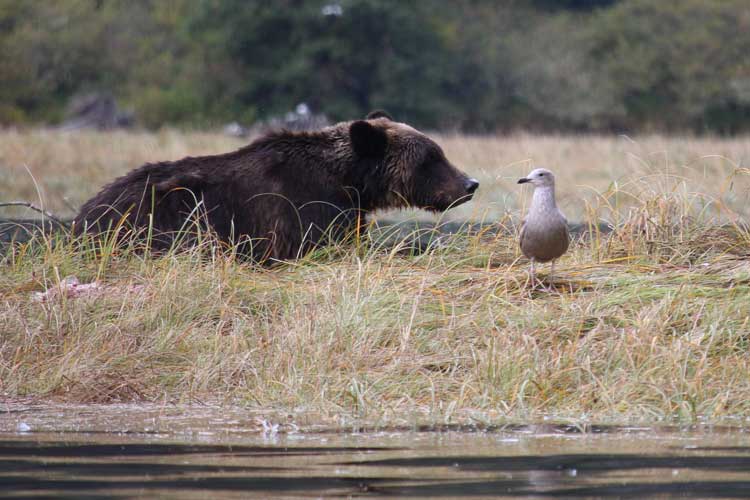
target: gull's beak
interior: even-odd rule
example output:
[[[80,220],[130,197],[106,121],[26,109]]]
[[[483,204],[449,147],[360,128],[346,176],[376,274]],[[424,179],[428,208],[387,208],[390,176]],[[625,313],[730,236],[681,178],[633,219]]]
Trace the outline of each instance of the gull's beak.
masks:
[[[522,178],[518,180],[517,183],[520,184],[531,182],[531,180],[527,178]]]

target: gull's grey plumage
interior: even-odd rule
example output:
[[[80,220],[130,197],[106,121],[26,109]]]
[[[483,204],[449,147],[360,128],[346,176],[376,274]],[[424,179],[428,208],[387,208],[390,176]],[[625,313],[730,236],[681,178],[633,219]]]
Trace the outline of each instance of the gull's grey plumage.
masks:
[[[535,280],[534,262],[551,262],[550,281],[554,270],[554,261],[567,251],[569,244],[569,237],[566,218],[557,207],[555,197],[555,184],[554,175],[547,169],[539,168],[532,171],[527,177],[520,179],[518,183],[530,183],[535,187],[530,207],[522,225],[520,236],[520,246],[523,254],[531,260],[531,271],[532,285]]]

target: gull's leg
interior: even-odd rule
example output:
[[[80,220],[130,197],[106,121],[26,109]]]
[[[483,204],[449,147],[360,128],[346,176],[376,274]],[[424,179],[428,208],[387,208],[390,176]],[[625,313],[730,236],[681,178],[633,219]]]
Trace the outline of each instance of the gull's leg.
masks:
[[[532,257],[530,260],[530,269],[531,287],[534,288],[536,284],[535,262],[535,261]]]
[[[551,267],[548,279],[548,280],[551,286],[552,285],[556,259],[553,259],[551,263]]]

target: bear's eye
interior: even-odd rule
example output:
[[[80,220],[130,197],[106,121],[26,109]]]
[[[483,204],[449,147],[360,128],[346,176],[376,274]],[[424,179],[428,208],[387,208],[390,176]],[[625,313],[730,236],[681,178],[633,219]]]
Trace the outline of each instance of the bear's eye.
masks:
[[[442,159],[442,155],[441,154],[438,150],[435,150],[429,149],[424,158],[424,161],[429,162],[437,162],[441,160]]]
[[[424,158],[421,167],[423,169],[429,169],[435,165],[440,163],[441,159],[440,155],[435,152],[428,152]]]

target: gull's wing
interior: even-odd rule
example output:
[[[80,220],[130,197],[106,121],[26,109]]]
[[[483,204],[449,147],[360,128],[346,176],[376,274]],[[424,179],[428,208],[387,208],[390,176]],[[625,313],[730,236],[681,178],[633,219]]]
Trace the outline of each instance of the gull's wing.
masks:
[[[524,247],[524,242],[526,234],[526,218],[524,218],[521,222],[521,228],[519,234],[519,245],[521,249],[525,256]]]

